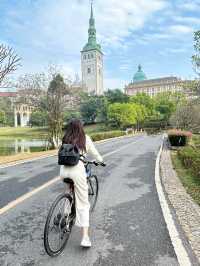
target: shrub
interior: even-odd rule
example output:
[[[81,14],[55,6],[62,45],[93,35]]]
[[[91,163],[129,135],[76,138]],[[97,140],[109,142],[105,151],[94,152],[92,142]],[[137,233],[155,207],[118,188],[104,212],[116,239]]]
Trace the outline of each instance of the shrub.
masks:
[[[144,129],[148,136],[149,135],[158,134],[160,131],[158,128],[144,128]]]
[[[184,147],[184,148],[178,151],[178,156],[182,162],[183,164],[186,168],[191,170],[194,175],[200,177],[200,150],[194,148],[190,146],[186,147]]]
[[[185,146],[188,142],[189,139],[192,135],[192,133],[188,131],[174,130],[169,130],[168,133],[168,137],[171,145],[174,146]]]
[[[97,141],[110,138],[117,137],[121,136],[126,135],[125,131],[107,131],[109,132],[104,132],[94,133],[90,135],[93,141]]]
[[[125,130],[126,134],[133,134],[134,133],[134,129],[132,128],[126,128],[126,132]]]

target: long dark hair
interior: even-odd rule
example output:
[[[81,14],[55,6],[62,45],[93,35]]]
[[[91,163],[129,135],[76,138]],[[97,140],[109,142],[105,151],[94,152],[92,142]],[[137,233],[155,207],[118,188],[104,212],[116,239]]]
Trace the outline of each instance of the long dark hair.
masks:
[[[62,140],[62,143],[65,144],[70,144],[77,145],[78,148],[83,151],[86,151],[86,138],[82,123],[81,122],[81,121],[77,119],[73,119],[68,123],[66,127],[66,131],[64,136]]]

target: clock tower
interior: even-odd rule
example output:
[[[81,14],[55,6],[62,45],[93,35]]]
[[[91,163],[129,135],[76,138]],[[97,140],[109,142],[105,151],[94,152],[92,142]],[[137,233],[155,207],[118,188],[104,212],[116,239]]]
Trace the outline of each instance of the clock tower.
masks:
[[[91,3],[91,13],[89,22],[88,37],[88,41],[81,52],[81,59],[82,79],[83,87],[88,94],[93,95],[102,95],[103,93],[103,55],[100,44],[97,43],[96,38],[96,34],[95,21],[93,13],[93,6]]]

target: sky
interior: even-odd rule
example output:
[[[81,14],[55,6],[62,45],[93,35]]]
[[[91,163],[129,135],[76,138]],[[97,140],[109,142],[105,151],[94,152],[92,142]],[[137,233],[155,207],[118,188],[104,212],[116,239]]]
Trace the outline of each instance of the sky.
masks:
[[[191,57],[194,53],[193,44],[193,35],[195,30],[200,30],[200,0],[94,0],[94,12],[95,16],[98,42],[101,44],[104,55],[104,82],[105,88],[122,88],[132,80],[137,68],[138,64],[141,64],[145,73],[148,78],[155,78],[174,75],[183,78],[194,78],[195,74],[192,67]],[[61,66],[65,74],[73,77],[77,72],[81,77],[80,56],[80,52],[87,41],[88,35],[87,31],[89,22],[90,10],[90,0],[0,0],[0,43],[7,44],[15,49],[17,53],[22,59],[22,66],[15,73],[14,77],[27,73],[33,73],[45,71],[50,63]]]

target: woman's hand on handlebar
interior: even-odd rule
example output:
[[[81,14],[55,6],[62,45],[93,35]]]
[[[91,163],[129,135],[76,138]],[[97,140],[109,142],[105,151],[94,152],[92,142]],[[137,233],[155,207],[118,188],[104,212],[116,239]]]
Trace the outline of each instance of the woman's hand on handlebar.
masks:
[[[104,162],[99,162],[93,161],[93,162],[95,166],[100,166],[98,165],[105,167],[106,165],[106,163]]]

